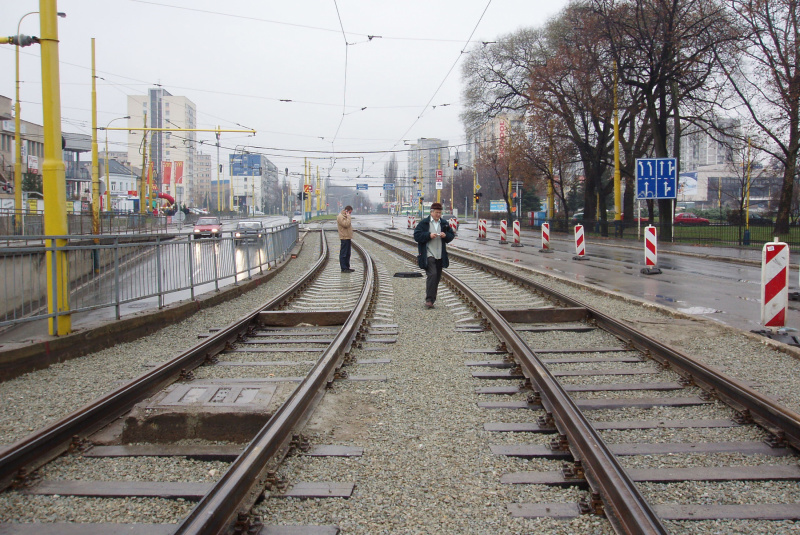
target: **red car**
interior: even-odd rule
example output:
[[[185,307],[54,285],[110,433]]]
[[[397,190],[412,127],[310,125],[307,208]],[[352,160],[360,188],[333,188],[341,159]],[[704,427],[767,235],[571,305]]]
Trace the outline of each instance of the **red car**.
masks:
[[[221,233],[221,226],[219,218],[215,217],[209,217],[205,216],[198,219],[194,226],[193,231],[194,240],[204,237],[220,237]]]
[[[675,216],[674,221],[674,225],[678,226],[683,225],[709,225],[710,223],[708,219],[703,218],[691,213],[680,213]]]

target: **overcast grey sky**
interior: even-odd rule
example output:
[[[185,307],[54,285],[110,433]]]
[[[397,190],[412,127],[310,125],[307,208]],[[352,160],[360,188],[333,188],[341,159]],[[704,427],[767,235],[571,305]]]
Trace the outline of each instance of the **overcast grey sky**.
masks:
[[[96,39],[98,126],[127,113],[126,95],[143,93],[157,84],[196,103],[198,127],[237,128],[237,123],[256,130],[258,135],[222,134],[223,162],[236,145],[257,145],[281,169],[302,172],[304,156],[308,156],[338,183],[354,183],[359,172],[375,178],[357,181],[380,184],[387,156],[379,151],[404,150],[404,141],[422,137],[447,139],[452,146],[464,142],[463,128],[459,120],[461,51],[524,27],[539,26],[565,6],[568,0],[291,0],[287,1],[259,0],[58,0],[58,10],[68,14],[59,21],[63,130],[91,134],[91,37]],[[38,45],[21,49],[21,118],[41,124],[41,75]],[[20,16],[39,9],[38,0],[1,0],[0,35],[15,35]],[[0,46],[0,94],[14,99],[14,46]],[[39,15],[29,15],[22,23],[21,34],[39,35]],[[124,133],[109,133],[111,150],[126,150]],[[214,134],[198,133],[198,139],[213,143]],[[406,169],[405,153],[397,156],[401,173]]]

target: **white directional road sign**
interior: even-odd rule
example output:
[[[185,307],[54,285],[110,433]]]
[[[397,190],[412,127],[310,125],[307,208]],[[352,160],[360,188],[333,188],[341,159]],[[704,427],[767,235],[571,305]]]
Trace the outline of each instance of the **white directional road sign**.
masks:
[[[672,199],[676,198],[677,188],[677,166],[675,158],[648,158],[646,159],[636,159],[636,199]]]

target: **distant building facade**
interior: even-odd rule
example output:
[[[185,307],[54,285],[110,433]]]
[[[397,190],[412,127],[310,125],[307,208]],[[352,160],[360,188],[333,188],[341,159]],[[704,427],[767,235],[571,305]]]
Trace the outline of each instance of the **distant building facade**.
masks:
[[[196,140],[196,132],[152,132],[147,134],[147,151],[148,161],[153,163],[153,176],[151,180],[159,191],[170,194],[177,200],[191,199],[195,176]],[[142,127],[146,113],[148,127],[159,128],[192,129],[196,128],[196,107],[188,98],[171,94],[164,88],[151,88],[146,95],[128,95],[128,128]],[[139,152],[143,137],[143,132],[133,130],[128,135],[128,160],[141,167],[142,156]],[[175,172],[178,167],[174,162],[182,162],[182,177],[177,179]],[[166,173],[170,173],[170,180],[165,180]],[[150,167],[149,163],[145,169],[145,181],[147,171]],[[173,164],[165,167],[166,162]]]
[[[447,140],[435,138],[420,138],[410,149],[407,153],[407,175],[413,184],[413,178],[417,177],[417,188],[421,187],[426,203],[436,197],[436,182],[437,170],[441,170],[443,179],[451,176],[452,164]]]

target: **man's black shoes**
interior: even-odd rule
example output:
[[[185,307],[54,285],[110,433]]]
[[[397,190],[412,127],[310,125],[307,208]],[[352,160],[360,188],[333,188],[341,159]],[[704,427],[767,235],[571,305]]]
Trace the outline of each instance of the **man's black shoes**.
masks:
[[[342,273],[348,273],[353,272],[356,270],[349,268],[345,269],[342,269]]]

